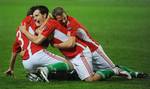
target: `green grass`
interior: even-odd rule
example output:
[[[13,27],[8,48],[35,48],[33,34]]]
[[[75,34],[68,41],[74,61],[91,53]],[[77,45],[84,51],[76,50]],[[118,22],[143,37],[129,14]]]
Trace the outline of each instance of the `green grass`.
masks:
[[[113,79],[106,81],[99,81],[91,83],[88,83],[80,81],[59,81],[55,80],[50,82],[49,84],[45,83],[33,83],[28,81],[25,77],[25,70],[24,70],[21,62],[21,58],[19,56],[15,68],[15,74],[16,78],[15,79],[7,77],[2,73],[8,68],[9,60],[11,52],[12,42],[14,41],[16,28],[20,23],[25,16],[27,10],[30,6],[40,4],[49,6],[50,11],[57,6],[63,6],[67,10],[69,14],[75,17],[88,28],[90,32],[94,39],[101,43],[106,52],[116,64],[124,65],[139,71],[143,71],[149,73],[150,73],[150,61],[149,63],[150,57],[150,28],[150,0],[27,0],[0,0],[0,9],[1,13],[0,18],[0,58],[0,89],[54,89],[52,88],[59,89],[116,89],[150,89],[150,80],[136,79],[130,81],[122,79]],[[53,52],[60,55],[60,53],[55,49],[49,48]]]

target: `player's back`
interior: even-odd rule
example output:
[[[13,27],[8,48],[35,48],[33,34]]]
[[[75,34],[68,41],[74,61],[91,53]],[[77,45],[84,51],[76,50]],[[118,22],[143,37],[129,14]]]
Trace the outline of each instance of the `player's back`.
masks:
[[[80,40],[88,46],[92,52],[96,50],[98,47],[98,42],[95,41],[90,35],[85,27],[81,24],[74,18],[70,16],[68,16],[69,24],[68,23],[67,28],[74,32],[75,34],[76,32],[76,37],[80,39],[78,40]]]

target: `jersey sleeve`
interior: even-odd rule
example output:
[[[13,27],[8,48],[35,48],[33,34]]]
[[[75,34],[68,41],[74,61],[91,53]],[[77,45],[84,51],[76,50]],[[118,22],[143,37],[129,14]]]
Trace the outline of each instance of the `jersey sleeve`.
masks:
[[[80,29],[81,31],[81,29],[87,33],[88,33],[86,28],[74,18],[72,17],[70,17],[70,21],[73,23],[72,26],[72,31],[73,29],[72,35],[77,35],[78,34],[79,36],[78,30]]]
[[[30,16],[26,16],[22,21],[22,25],[31,23],[31,21],[33,21],[32,17]]]
[[[74,27],[77,28],[82,28],[83,27],[81,23],[78,22],[75,18],[71,17],[70,20],[71,18],[71,22],[72,22]]]
[[[77,29],[80,28],[81,28],[81,24],[74,18],[70,16],[69,15],[70,24],[71,22],[70,26],[72,30],[70,30],[71,34],[71,36],[76,36],[77,32]]]
[[[54,30],[54,24],[46,24],[43,28],[43,30],[41,34],[47,38],[51,35]]]

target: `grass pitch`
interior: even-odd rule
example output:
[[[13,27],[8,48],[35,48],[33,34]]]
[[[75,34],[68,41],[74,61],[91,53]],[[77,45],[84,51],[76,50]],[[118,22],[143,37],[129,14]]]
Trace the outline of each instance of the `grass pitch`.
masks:
[[[95,39],[101,43],[104,49],[114,62],[116,64],[124,65],[136,70],[145,72],[150,73],[150,64],[149,60],[150,56],[150,27],[150,0],[27,0],[1,0],[0,3],[0,49],[0,89],[150,89],[150,79],[134,79],[129,81],[124,79],[113,79],[105,81],[99,81],[91,83],[84,82],[80,81],[59,81],[55,80],[48,83],[40,83],[29,82],[25,77],[25,72],[22,65],[20,56],[16,59],[18,59],[16,63],[15,70],[15,79],[11,77],[6,77],[3,72],[8,68],[9,60],[11,52],[12,43],[14,40],[16,27],[20,24],[21,20],[25,17],[27,9],[34,5],[45,5],[49,7],[50,11],[57,6],[62,6],[67,10],[69,14],[77,18],[80,22],[86,26],[93,37]],[[49,50],[57,54],[61,55],[57,49],[49,48]]]

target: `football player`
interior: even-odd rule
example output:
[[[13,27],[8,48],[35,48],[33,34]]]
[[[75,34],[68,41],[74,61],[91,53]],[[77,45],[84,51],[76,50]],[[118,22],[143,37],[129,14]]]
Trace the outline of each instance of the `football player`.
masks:
[[[18,27],[16,33],[16,39],[13,46],[12,54],[10,60],[9,68],[8,69],[5,73],[8,75],[13,75],[14,67],[17,55],[20,51],[22,55],[22,62],[25,69],[30,73],[35,73],[39,72],[39,74],[45,75],[41,77],[47,82],[49,82],[48,78],[47,80],[48,73],[59,71],[65,71],[70,70],[70,65],[66,62],[64,58],[61,57],[56,55],[49,52],[44,49],[43,45],[39,45],[35,44],[29,40],[28,39],[19,29],[21,29],[21,27]],[[27,17],[21,23],[26,25],[26,31],[34,35],[36,35],[35,30],[37,26],[31,15],[31,14],[34,9],[34,7],[32,7],[29,12],[31,13],[27,15]],[[44,13],[48,13],[49,10],[45,7],[41,7],[45,9],[40,11],[43,11]],[[46,70],[42,71],[40,70],[44,67],[43,66],[49,69],[50,70]],[[29,74],[33,76],[31,77],[34,77],[33,74]],[[46,17],[47,17],[47,15],[43,15]]]
[[[92,52],[92,62],[94,70],[95,71],[97,71],[99,69],[104,69],[108,68],[113,69],[118,69],[118,71],[117,75],[122,76],[122,74],[118,72],[120,68],[129,72],[132,76],[133,77],[141,78],[142,77],[146,77],[147,74],[142,72],[137,72],[130,69],[124,66],[115,66],[115,65],[108,56],[107,56],[102,47],[98,42],[94,40],[88,32],[87,29],[74,18],[68,15],[67,14],[65,10],[61,7],[56,7],[52,12],[52,14],[54,18],[55,19],[64,27],[69,31],[67,32],[71,32],[73,35],[74,33],[77,38],[78,38],[89,47],[91,52]]]

